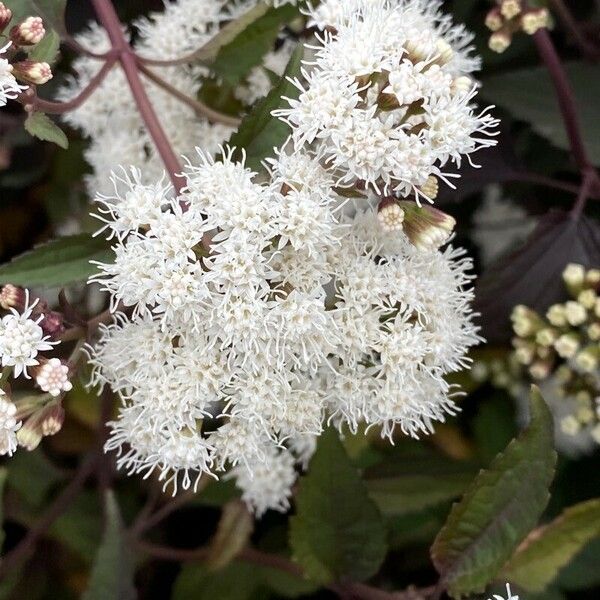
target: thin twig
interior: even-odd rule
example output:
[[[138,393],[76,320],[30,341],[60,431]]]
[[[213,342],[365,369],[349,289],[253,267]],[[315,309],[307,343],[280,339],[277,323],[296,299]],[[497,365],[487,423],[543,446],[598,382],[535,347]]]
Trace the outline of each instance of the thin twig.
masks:
[[[22,94],[19,99],[24,106],[31,106],[33,110],[53,114],[62,114],[75,109],[82,105],[99,86],[117,61],[117,56],[113,54],[109,54],[101,68],[84,89],[79,94],[69,101],[63,102],[56,102],[43,99],[35,96],[32,98],[26,94]]]
[[[543,175],[526,171],[522,171],[514,174],[509,180],[520,183],[528,183],[533,185],[537,185],[575,194],[577,194],[579,190],[579,185],[563,181]]]
[[[54,501],[42,516],[14,549],[5,555],[0,563],[0,579],[14,570],[30,557],[39,538],[44,535],[58,517],[65,512],[72,502],[78,496],[86,481],[93,471],[98,458],[98,453],[93,453],[82,462],[75,476]]]
[[[591,168],[584,173],[581,186],[576,200],[570,213],[573,218],[578,218],[584,210],[587,200],[589,199],[590,193],[594,185],[598,185],[598,175],[595,169]]]
[[[571,35],[574,42],[585,57],[593,61],[597,61],[600,56],[600,52],[598,48],[588,40],[582,32],[578,24],[567,5],[561,0],[549,0],[553,10],[559,17]]]
[[[577,112],[576,99],[571,85],[547,29],[541,28],[533,35],[538,51],[550,74],[555,88],[570,144],[571,150],[578,167],[582,173],[592,166],[581,133],[579,118]]]
[[[193,109],[198,114],[205,117],[210,121],[216,123],[220,123],[234,127],[238,127],[242,119],[218,112],[200,101],[190,97],[174,87],[151,70],[139,62],[139,57],[137,57],[139,70],[149,79],[176,98]]]

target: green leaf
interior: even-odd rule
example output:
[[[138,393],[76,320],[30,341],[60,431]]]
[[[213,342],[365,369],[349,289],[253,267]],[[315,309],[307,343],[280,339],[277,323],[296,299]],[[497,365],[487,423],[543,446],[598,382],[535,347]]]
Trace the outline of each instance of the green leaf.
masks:
[[[469,487],[460,501],[453,506],[445,525],[438,535],[431,549],[433,561],[450,594],[455,597],[482,592],[512,555],[517,546],[535,525],[546,505],[549,497],[548,489],[553,477],[556,455],[552,447],[553,433],[552,417],[538,389],[533,387],[530,399],[531,424],[497,456],[487,470],[482,470]]]
[[[56,484],[65,479],[64,473],[51,463],[39,447],[35,450],[30,452],[17,452],[11,459],[8,480],[8,485],[19,493],[24,503],[30,508],[40,508],[46,501],[51,490]]]
[[[369,495],[375,502],[384,515],[402,515],[420,510],[460,496],[472,479],[472,473],[449,473],[437,475],[409,475],[389,478],[366,480]]]
[[[29,59],[40,62],[46,62],[51,65],[55,62],[60,48],[60,37],[56,31],[52,30],[47,32],[43,39],[30,50],[29,55]]]
[[[184,565],[174,585],[171,600],[214,600],[218,599],[235,600],[247,600],[253,597],[260,582],[260,569],[253,565],[235,562],[216,572],[211,572],[207,566],[194,564]]]
[[[369,498],[366,487],[355,468],[351,463],[336,432],[328,429],[320,438],[316,452],[311,461],[308,474],[301,479],[296,501],[296,515],[291,518],[290,543],[294,557],[311,579],[321,584],[344,577],[359,581],[366,579],[376,573],[386,554],[386,533],[382,518],[374,502]]]
[[[68,140],[65,134],[48,116],[41,112],[34,112],[28,116],[24,123],[24,127],[31,135],[44,141],[48,141],[56,144],[62,148],[68,149]]]
[[[261,64],[265,54],[273,48],[282,24],[289,22],[300,14],[297,7],[288,4],[277,8],[271,8],[267,12],[251,22],[229,43],[221,47],[211,67],[212,71],[218,75],[226,82],[232,85],[237,84],[252,68]]]
[[[4,521],[3,508],[3,495],[5,484],[8,474],[8,470],[4,467],[0,467],[0,551],[1,553],[3,543],[5,538],[5,534],[2,526]]]
[[[90,264],[90,260],[109,262],[114,257],[107,242],[100,237],[93,237],[88,234],[79,234],[60,238],[41,245],[15,258],[11,262],[0,266],[0,282],[26,286],[59,287],[72,283],[85,280],[96,271],[96,267]]]
[[[600,537],[588,543],[574,558],[571,562],[560,571],[557,582],[560,588],[567,590],[580,590],[600,586],[600,572],[598,569],[598,556],[600,556]]]
[[[528,122],[534,131],[560,148],[568,150],[570,146],[554,89],[546,67],[536,67],[509,72],[484,79],[482,93],[485,98],[510,112],[515,118]],[[568,77],[574,89],[577,105],[577,112],[586,146],[594,164],[600,164],[600,122],[597,117],[598,100],[600,96],[600,66],[579,62],[572,62],[565,65]]]
[[[104,535],[96,556],[87,589],[82,596],[82,600],[104,600],[111,598],[122,600],[136,599],[136,593],[133,584],[133,567],[131,563],[130,549],[127,547],[119,508],[112,492],[107,492],[105,498],[105,517],[106,521]]]
[[[253,530],[254,520],[242,501],[235,500],[226,504],[223,509],[216,533],[211,543],[208,559],[208,566],[213,570],[217,570],[229,564],[241,550],[247,546]]]
[[[281,97],[298,98],[299,90],[287,79],[299,76],[303,51],[303,46],[298,46],[290,58],[285,72],[277,85],[271,90],[267,96],[257,103],[253,109],[230,139],[228,145],[236,148],[236,156],[240,158],[242,149],[246,151],[246,163],[252,170],[261,170],[261,161],[272,155],[274,147],[281,146],[289,135],[290,130],[287,124],[272,116],[272,111],[288,103]]]
[[[586,543],[600,535],[600,499],[594,499],[568,508],[559,517],[549,524],[533,532],[524,542],[503,570],[503,577],[530,592],[542,592],[555,579],[560,569],[566,565],[583,547]]]

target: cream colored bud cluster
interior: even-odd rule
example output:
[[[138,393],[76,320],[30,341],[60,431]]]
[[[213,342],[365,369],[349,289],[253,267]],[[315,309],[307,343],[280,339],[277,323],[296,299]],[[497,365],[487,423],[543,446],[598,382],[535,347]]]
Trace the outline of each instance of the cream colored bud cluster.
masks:
[[[11,52],[9,69],[13,76],[18,80],[28,84],[42,85],[52,78],[52,70],[47,62],[32,60],[25,58],[18,60],[19,55],[26,56],[30,50],[44,39],[46,32],[42,19],[36,16],[29,16],[11,28],[8,36],[10,45],[5,48],[10,48]],[[0,35],[12,19],[12,12],[0,1]]]
[[[586,269],[580,264],[568,264],[563,273],[563,280],[571,298],[565,302],[552,305],[543,317],[530,308],[520,305],[515,307],[512,314],[513,329],[516,335],[513,341],[514,357],[528,372],[530,377],[539,381],[554,377],[559,385],[559,392],[562,397],[576,400],[576,411],[560,420],[564,433],[577,433],[580,429],[600,422],[600,416],[594,399],[600,395],[600,299],[597,294],[600,287],[600,269]],[[597,431],[600,444],[600,424]]]
[[[447,242],[453,233],[456,222],[453,217],[431,206],[420,206],[414,202],[405,200],[400,201],[393,198],[386,198],[380,202],[378,210],[378,221],[382,230],[387,233],[403,231],[412,244],[416,247],[423,250],[435,250]]]
[[[499,0],[498,5],[491,9],[486,16],[485,25],[492,33],[489,39],[489,48],[495,52],[502,53],[510,46],[514,34],[521,31],[531,36],[541,28],[548,27],[550,23],[550,14],[546,8],[526,8],[521,0]]]

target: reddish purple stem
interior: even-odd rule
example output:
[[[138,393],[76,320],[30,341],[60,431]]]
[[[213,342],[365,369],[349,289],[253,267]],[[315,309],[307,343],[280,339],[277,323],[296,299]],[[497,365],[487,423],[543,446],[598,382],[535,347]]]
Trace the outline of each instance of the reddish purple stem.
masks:
[[[99,20],[106,30],[117,58],[123,69],[133,96],[139,111],[158,151],[174,186],[179,194],[184,186],[184,180],[181,175],[182,169],[179,161],[150,102],[140,78],[135,55],[124,35],[120,21],[110,0],[91,0]]]

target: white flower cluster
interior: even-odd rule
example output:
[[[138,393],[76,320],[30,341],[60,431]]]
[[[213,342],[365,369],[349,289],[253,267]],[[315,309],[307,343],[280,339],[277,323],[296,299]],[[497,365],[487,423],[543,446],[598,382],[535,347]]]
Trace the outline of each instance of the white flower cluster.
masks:
[[[27,369],[39,365],[41,361],[37,360],[38,353],[51,350],[57,342],[49,341],[49,336],[45,335],[39,323],[45,318],[43,314],[32,319],[32,313],[38,301],[29,305],[29,299],[28,294],[23,311],[19,312],[12,307],[9,313],[0,320],[0,353],[2,368],[11,367],[15,378],[23,374],[26,378],[30,378]]]
[[[7,59],[1,56],[10,48],[11,44],[10,42],[4,46],[0,46],[0,107],[5,106],[8,100],[13,100],[23,91],[27,89],[27,87],[19,84],[13,74],[13,68],[11,64]]]
[[[470,316],[469,263],[458,250],[420,251],[402,233],[382,234],[375,212],[367,210],[344,216],[329,173],[311,155],[282,153],[270,162],[271,180],[260,185],[250,170],[232,160],[230,151],[224,150],[222,162],[214,162],[203,153],[186,167],[187,188],[178,198],[164,181],[146,186],[135,168],[113,179],[114,193],[99,198],[104,233],[114,240],[115,262],[99,265],[100,273],[92,278],[111,294],[114,309],[128,310],[103,329],[100,341],[90,351],[95,383],[110,385],[124,400],[118,420],[113,423],[107,449],[119,449],[119,466],[137,473],[159,472],[166,485],[193,487],[203,473],[212,474],[230,468],[247,501],[259,515],[268,508],[286,509],[295,475],[294,462],[305,464],[314,448],[316,438],[328,422],[355,431],[359,423],[381,427],[382,435],[391,437],[396,426],[413,437],[431,431],[432,423],[453,410],[452,392],[443,375],[466,366],[465,352],[479,340]]]
[[[432,176],[447,181],[456,175],[448,171],[450,162],[459,167],[464,157],[472,164],[470,155],[477,150],[494,145],[493,135],[497,122],[486,111],[478,112],[472,102],[477,92],[477,85],[470,75],[480,62],[471,56],[471,35],[440,12],[440,0],[326,0],[310,11],[311,24],[325,30],[313,48],[315,58],[306,61],[303,73],[305,81],[293,80],[300,92],[298,99],[289,99],[289,107],[273,112],[292,127],[295,146],[305,150],[309,144],[315,156],[334,172],[337,185],[346,186],[365,183],[377,190],[403,195],[411,193],[429,199],[427,188]]]

